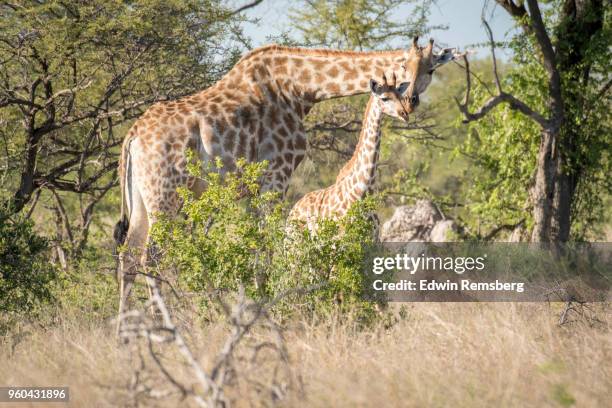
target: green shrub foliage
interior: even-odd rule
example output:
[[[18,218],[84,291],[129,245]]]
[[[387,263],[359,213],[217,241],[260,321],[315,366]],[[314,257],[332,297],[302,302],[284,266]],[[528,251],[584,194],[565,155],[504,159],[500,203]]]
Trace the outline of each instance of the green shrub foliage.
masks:
[[[19,218],[11,218],[0,208],[0,313],[4,315],[13,314],[28,314],[36,311],[37,306],[52,299],[52,286],[57,276],[55,269],[48,261],[48,241],[34,232],[32,222]]]
[[[174,270],[178,275],[178,284],[202,295],[230,293],[242,285],[249,296],[259,300],[281,298],[276,310],[288,314],[293,311],[322,314],[347,310],[356,311],[365,318],[374,308],[363,299],[365,285],[363,281],[362,264],[368,245],[373,241],[373,225],[370,215],[375,206],[375,200],[369,199],[355,205],[347,216],[340,221],[320,220],[316,233],[310,232],[302,226],[285,221],[285,207],[276,193],[259,192],[260,181],[266,162],[250,164],[241,162],[236,172],[221,176],[217,171],[207,171],[203,178],[209,187],[199,198],[186,189],[179,190],[184,203],[181,217],[171,220],[162,216],[153,227],[152,234],[156,252],[160,253],[159,264],[163,270]],[[191,170],[197,173],[200,166],[194,166]]]

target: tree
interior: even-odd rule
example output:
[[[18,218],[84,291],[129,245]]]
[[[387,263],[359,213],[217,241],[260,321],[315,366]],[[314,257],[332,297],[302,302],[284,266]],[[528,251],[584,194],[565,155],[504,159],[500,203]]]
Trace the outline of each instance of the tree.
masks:
[[[611,192],[609,152],[610,118],[609,114],[610,64],[610,10],[601,0],[561,0],[542,2],[543,7],[535,0],[517,3],[511,0],[496,0],[512,16],[523,31],[510,42],[515,54],[516,68],[502,81],[495,71],[496,92],[485,98],[482,87],[476,94],[482,106],[473,112],[469,108],[470,73],[467,65],[468,85],[464,101],[459,105],[466,122],[482,121],[471,128],[482,136],[488,131],[510,134],[525,132],[527,137],[517,141],[516,147],[523,150],[523,160],[528,161],[533,151],[534,166],[528,180],[522,180],[530,185],[530,196],[524,206],[531,209],[532,242],[569,241],[572,225],[577,227],[575,236],[579,238],[585,227],[578,228],[582,217],[590,220],[594,211],[602,208],[602,197]],[[506,166],[519,152],[504,155],[501,151],[492,167]],[[524,177],[529,166],[522,166],[517,177]],[[494,151],[499,146],[488,146]],[[495,159],[494,155],[488,155],[488,159]],[[494,43],[491,36],[492,51]]]
[[[86,239],[94,207],[116,183],[117,156],[115,147],[121,143],[126,125],[152,103],[182,96],[206,87],[233,65],[246,41],[240,31],[241,11],[258,3],[252,2],[234,11],[227,8],[218,0],[193,0],[179,1],[143,0],[135,2],[118,2],[109,0],[76,2],[19,0],[12,2],[0,2],[0,125],[1,167],[5,175],[2,196],[6,208],[12,213],[18,213],[44,190],[52,191],[61,225],[66,225],[65,234],[80,248]],[[66,193],[78,193],[80,210],[79,237],[71,231],[70,220],[77,217],[66,215]]]
[[[292,24],[302,35],[305,42],[310,45],[347,49],[365,50],[389,45],[392,40],[399,39],[409,39],[419,35],[423,35],[431,30],[441,26],[431,27],[427,26],[427,20],[429,13],[429,9],[433,1],[379,0],[372,1],[364,0],[305,0],[303,7],[292,9]],[[393,18],[401,7],[409,4],[413,6],[411,12],[406,20],[399,21]]]

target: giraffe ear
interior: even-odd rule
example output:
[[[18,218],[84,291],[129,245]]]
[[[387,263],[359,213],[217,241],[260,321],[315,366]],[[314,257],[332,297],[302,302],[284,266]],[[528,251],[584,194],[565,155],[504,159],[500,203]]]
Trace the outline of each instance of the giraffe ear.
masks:
[[[381,86],[375,79],[370,79],[370,87],[371,91],[375,94],[379,94],[381,90],[382,87]]]
[[[402,82],[398,88],[398,93],[401,95],[403,95],[407,90],[410,84],[410,82]]]

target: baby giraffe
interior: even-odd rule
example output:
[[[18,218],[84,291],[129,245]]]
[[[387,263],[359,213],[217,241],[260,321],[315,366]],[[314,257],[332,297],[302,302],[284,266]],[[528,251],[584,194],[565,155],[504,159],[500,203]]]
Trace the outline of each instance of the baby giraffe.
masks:
[[[408,88],[409,83],[403,83],[396,88],[396,78],[394,73],[392,84],[388,83],[384,75],[382,85],[371,78],[370,82],[371,94],[365,111],[359,140],[352,157],[340,172],[334,184],[326,188],[310,192],[297,202],[292,209],[289,216],[289,220],[303,221],[312,232],[315,228],[317,220],[323,218],[339,219],[345,215],[353,203],[364,198],[371,190],[374,185],[381,138],[380,125],[384,114],[407,121],[411,110],[407,99],[402,96]]]

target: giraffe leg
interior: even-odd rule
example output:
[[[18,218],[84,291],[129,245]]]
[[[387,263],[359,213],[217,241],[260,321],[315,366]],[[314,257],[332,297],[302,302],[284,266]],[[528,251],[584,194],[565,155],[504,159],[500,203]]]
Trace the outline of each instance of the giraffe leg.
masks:
[[[120,334],[122,319],[123,314],[127,311],[130,295],[140,264],[138,254],[142,252],[144,249],[148,234],[148,224],[146,211],[141,198],[136,191],[132,198],[132,206],[127,236],[126,241],[127,249],[119,255],[119,266],[118,275],[120,296],[117,326],[117,334]]]
[[[262,178],[261,187],[260,189],[261,193],[272,191],[280,193],[282,199],[284,199],[288,189],[289,185],[289,176],[285,173],[290,173],[289,169],[284,171],[280,168],[278,169],[270,169],[269,171],[265,172]]]
[[[158,259],[155,248],[155,243],[149,236],[146,243],[146,248],[143,254],[141,263],[145,272],[145,279],[149,296],[149,299],[152,299],[155,293],[160,293],[161,289],[161,281],[157,277],[157,272],[155,269]],[[153,316],[157,316],[157,310],[154,305],[150,305],[150,311]],[[154,222],[152,219],[151,224],[152,226]]]
[[[176,217],[181,206],[180,199],[176,190],[178,186],[174,183],[170,183],[170,187],[164,193],[157,197],[153,197],[147,202],[148,214],[148,221],[149,229],[157,220],[157,214],[163,214],[171,218]],[[162,281],[159,276],[158,270],[159,252],[154,240],[147,234],[146,245],[146,250],[143,252],[141,262],[145,271],[146,281],[150,299],[157,293],[161,293],[162,287]],[[152,305],[150,310],[152,315],[157,316],[158,310]]]

